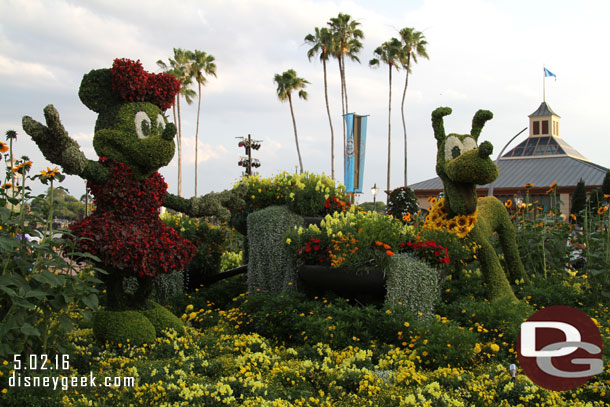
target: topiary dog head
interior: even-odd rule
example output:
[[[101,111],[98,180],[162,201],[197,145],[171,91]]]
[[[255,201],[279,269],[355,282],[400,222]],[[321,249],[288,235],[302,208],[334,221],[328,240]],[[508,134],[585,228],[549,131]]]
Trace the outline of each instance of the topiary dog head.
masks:
[[[497,167],[490,157],[493,151],[493,146],[488,140],[478,145],[478,139],[485,122],[493,117],[492,112],[485,110],[478,110],[472,121],[472,129],[470,134],[458,134],[452,133],[446,136],[443,121],[444,116],[451,114],[452,110],[448,107],[438,107],[432,114],[432,121],[435,137],[437,141],[437,156],[436,171],[443,182],[447,206],[451,214],[469,214],[475,212],[477,202],[476,185],[488,184],[497,178],[498,174]]]
[[[175,148],[173,140],[177,129],[163,114],[173,103],[174,99],[180,88],[180,82],[174,76],[165,73],[153,74],[144,71],[140,62],[116,58],[111,69],[101,69],[93,70],[84,76],[79,89],[79,97],[86,106],[99,114],[95,127],[93,145],[98,155],[129,165],[137,179],[146,179],[160,168],[168,164],[173,157]]]

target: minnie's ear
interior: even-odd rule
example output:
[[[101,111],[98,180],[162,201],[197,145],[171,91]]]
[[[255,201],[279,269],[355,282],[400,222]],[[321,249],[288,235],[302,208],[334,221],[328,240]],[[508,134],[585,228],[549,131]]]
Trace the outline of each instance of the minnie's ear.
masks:
[[[110,69],[96,69],[98,70],[93,70],[83,76],[79,91],[79,97],[84,104],[90,109],[98,113],[99,113],[105,110],[119,102],[112,93],[112,86],[111,82]]]

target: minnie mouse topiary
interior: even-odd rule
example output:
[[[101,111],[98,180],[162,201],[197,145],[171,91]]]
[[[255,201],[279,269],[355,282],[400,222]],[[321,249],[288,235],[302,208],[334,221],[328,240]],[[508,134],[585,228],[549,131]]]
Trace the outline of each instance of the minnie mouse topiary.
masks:
[[[88,160],[61,124],[58,112],[51,104],[44,108],[46,126],[27,116],[23,117],[23,128],[38,145],[46,159],[63,167],[65,173],[77,175],[87,180],[87,185],[95,197],[96,210],[90,216],[70,226],[75,236],[87,238],[77,241],[79,248],[100,258],[99,266],[108,273],[102,277],[107,287],[107,309],[114,311],[145,308],[149,306],[146,300],[151,290],[152,280],[161,274],[181,269],[189,262],[195,252],[194,245],[163,224],[158,215],[162,205],[196,217],[215,216],[225,220],[231,217],[226,205],[234,207],[243,206],[239,190],[234,189],[188,200],[167,193],[167,185],[157,170],[170,162],[174,154],[176,127],[165,118],[162,112],[171,106],[180,88],[180,81],[170,74],[152,74],[145,71],[140,62],[126,59],[115,59],[112,68],[93,70],[84,76],[79,91],[80,100],[89,108],[98,113],[93,141],[94,148],[99,157],[98,161]],[[123,291],[123,278],[133,274],[139,279],[139,288],[133,295]]]

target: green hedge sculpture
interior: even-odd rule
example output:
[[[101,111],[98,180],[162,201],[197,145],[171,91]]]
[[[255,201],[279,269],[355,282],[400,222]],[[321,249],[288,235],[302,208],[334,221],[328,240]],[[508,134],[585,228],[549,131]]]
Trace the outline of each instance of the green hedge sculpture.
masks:
[[[439,201],[438,207],[430,212],[443,213],[448,226],[454,220],[456,230],[461,231],[480,247],[477,253],[489,293],[489,299],[493,301],[506,297],[516,298],[489,238],[493,232],[498,233],[510,277],[514,281],[525,279],[525,272],[517,248],[514,228],[503,203],[494,197],[488,197],[478,200],[476,186],[487,184],[498,178],[498,168],[490,157],[494,148],[489,141],[477,144],[480,133],[485,123],[493,117],[492,112],[480,109],[473,118],[471,134],[445,134],[443,117],[452,113],[450,107],[440,107],[432,112],[432,124],[437,144],[437,154],[436,171],[444,186],[444,200]]]
[[[152,290],[152,281],[160,275],[181,269],[195,253],[194,245],[163,224],[158,215],[161,204],[194,217],[215,216],[226,221],[232,216],[228,208],[244,206],[243,190],[237,189],[186,199],[167,193],[167,185],[157,171],[170,162],[174,154],[176,126],[168,121],[163,112],[173,104],[181,84],[173,75],[147,73],[139,62],[126,59],[115,59],[111,69],[95,69],[83,76],[78,96],[88,108],[98,113],[92,145],[100,159],[95,161],[87,159],[76,141],[70,137],[62,124],[57,110],[51,105],[44,107],[45,125],[26,116],[22,119],[23,128],[36,143],[47,160],[62,167],[65,173],[79,176],[85,179],[95,198],[96,209],[93,214],[71,226],[74,236],[88,238],[77,241],[80,249],[91,253],[100,258],[99,266],[108,273],[100,276],[106,284],[107,296],[106,311],[93,326],[97,337],[114,340],[131,338],[132,342],[149,341],[151,332],[154,339],[154,329],[150,323],[132,324],[133,311],[147,309],[146,301]],[[138,288],[134,294],[125,291],[123,281],[128,276],[138,277]],[[160,312],[143,311],[140,320],[147,313],[157,322]],[[116,325],[124,325],[120,333]]]

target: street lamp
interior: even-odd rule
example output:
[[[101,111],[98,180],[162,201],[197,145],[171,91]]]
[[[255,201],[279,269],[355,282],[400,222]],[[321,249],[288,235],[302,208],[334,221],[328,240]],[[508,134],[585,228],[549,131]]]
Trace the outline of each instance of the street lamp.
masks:
[[[262,140],[258,140],[252,139],[249,133],[247,138],[243,137],[236,137],[240,140],[237,146],[245,148],[246,156],[241,156],[237,166],[245,167],[246,171],[245,172],[246,176],[252,175],[252,167],[257,168],[261,165],[259,160],[255,158],[252,158],[252,150],[258,150],[261,146]]]
[[[371,193],[373,194],[374,210],[376,213],[376,196],[379,190],[379,189],[375,183],[373,187],[371,189]]]

